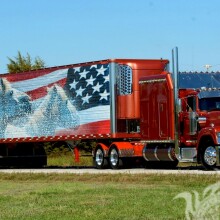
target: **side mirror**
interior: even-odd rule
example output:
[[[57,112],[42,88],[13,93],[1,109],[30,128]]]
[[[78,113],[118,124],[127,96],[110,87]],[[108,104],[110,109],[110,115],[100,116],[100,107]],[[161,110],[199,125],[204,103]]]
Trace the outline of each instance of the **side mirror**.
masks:
[[[197,128],[198,130],[197,125],[197,116],[196,112],[189,112],[189,131],[190,135],[195,135],[197,132]]]
[[[182,100],[180,99],[178,99],[178,112],[181,112],[182,110]]]

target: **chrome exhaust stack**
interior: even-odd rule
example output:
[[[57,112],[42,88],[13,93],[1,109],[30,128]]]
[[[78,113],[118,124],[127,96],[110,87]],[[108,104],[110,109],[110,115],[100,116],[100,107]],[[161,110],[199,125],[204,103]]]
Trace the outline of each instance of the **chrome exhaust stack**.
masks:
[[[182,159],[180,158],[179,141],[179,131],[178,118],[180,110],[180,103],[178,95],[179,87],[179,74],[178,57],[178,49],[176,46],[172,51],[172,60],[173,82],[174,86],[173,90],[174,96],[174,111],[175,115],[174,119],[175,127],[174,136],[175,150],[176,156],[178,159]]]

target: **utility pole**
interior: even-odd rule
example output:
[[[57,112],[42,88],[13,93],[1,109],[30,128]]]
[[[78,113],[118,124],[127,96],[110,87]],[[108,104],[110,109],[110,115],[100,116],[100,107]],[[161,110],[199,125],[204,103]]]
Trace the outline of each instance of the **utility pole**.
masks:
[[[206,68],[206,72],[209,72],[209,70],[212,66],[208,64],[207,63],[204,67]]]

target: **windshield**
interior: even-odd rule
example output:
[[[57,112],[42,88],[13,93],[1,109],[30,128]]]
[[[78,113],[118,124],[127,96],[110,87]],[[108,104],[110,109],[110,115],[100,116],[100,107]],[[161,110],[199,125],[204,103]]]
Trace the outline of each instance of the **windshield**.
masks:
[[[200,110],[212,111],[213,110],[220,110],[220,97],[213,97],[211,98],[205,98],[199,99],[199,106]]]

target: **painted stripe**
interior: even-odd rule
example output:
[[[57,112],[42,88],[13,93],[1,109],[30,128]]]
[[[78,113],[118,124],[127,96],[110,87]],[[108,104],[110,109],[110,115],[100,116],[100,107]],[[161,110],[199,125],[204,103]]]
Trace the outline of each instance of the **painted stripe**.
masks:
[[[61,80],[67,77],[67,75],[68,69],[64,69],[60,70],[54,71],[50,73],[43,76],[38,77],[30,79],[17,82],[15,82],[11,83],[13,88],[17,89],[23,92],[26,92],[38,89],[38,88],[43,87]]]
[[[106,106],[99,106],[95,107],[80,111],[78,111],[78,114],[80,118],[80,125],[83,125],[89,123],[105,120],[110,120],[110,106],[108,105],[104,105]]]
[[[16,82],[30,79],[38,77],[49,74],[49,73],[53,71],[50,69],[46,70],[40,70],[27,72],[12,74],[8,74],[1,76],[7,79],[8,81],[12,83],[12,82]]]
[[[56,84],[55,83],[62,87],[64,87],[64,86],[66,82],[66,78],[63,79],[54,83],[49,84],[46,86],[37,88],[37,89],[29,91],[27,93],[31,98],[31,100],[34,100],[42,98],[46,96],[47,94],[47,88],[52,87],[52,85]]]
[[[103,121],[98,121],[86,124],[79,126],[79,128],[75,130],[71,129],[65,129],[57,131],[55,135],[61,136],[64,135],[64,136],[69,135],[75,135],[88,136],[86,135],[93,136],[109,134],[110,132],[110,120],[105,120]]]

